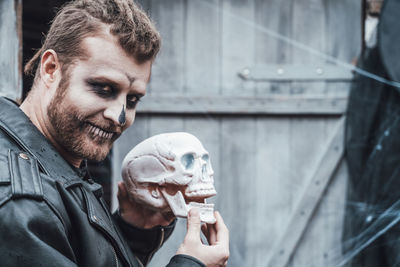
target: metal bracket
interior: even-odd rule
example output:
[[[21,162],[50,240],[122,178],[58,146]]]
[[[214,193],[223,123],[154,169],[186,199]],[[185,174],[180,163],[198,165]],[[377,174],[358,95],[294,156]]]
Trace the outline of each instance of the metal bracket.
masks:
[[[347,69],[333,65],[324,65],[313,67],[314,66],[294,65],[284,65],[269,64],[265,65],[259,65],[249,68],[243,68],[237,75],[244,80],[263,81],[333,81],[351,81],[353,78],[353,74],[352,70]]]

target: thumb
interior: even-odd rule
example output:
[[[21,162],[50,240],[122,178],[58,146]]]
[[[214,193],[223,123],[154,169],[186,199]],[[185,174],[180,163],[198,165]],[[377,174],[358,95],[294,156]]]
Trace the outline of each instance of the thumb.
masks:
[[[185,239],[189,239],[193,241],[197,241],[196,240],[200,241],[200,237],[201,225],[200,217],[198,209],[194,208],[193,208],[188,212],[187,227],[187,234],[185,238]]]

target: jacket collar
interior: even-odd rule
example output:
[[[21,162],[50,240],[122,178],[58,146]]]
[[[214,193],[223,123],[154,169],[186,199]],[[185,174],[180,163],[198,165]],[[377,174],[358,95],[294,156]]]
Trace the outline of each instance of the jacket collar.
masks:
[[[54,147],[36,127],[18,106],[18,105],[11,100],[1,97],[0,98],[0,128],[4,130],[7,135],[11,138],[24,150],[37,159],[39,166],[44,173],[59,180],[66,185],[71,185],[82,182],[81,179],[73,169],[56,150]]]

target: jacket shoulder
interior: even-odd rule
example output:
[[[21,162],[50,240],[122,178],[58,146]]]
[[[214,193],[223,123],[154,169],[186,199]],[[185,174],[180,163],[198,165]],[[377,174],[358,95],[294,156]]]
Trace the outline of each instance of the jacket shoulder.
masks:
[[[14,151],[10,149],[5,153],[0,153],[0,206],[9,199],[22,198],[29,198],[37,200],[43,200],[43,193],[42,178],[40,174],[37,161],[26,153],[21,151]]]
[[[11,190],[11,181],[10,174],[8,170],[8,159],[6,155],[7,154],[0,154],[0,207],[11,198],[12,195]]]
[[[57,185],[57,180],[47,176],[39,171],[39,166],[37,160],[26,153],[22,151],[18,151],[8,150],[8,153],[4,154],[0,153],[0,208],[8,202],[22,198],[25,199],[40,202],[44,201],[63,223],[67,221],[68,216],[63,202],[59,193],[59,189]]]

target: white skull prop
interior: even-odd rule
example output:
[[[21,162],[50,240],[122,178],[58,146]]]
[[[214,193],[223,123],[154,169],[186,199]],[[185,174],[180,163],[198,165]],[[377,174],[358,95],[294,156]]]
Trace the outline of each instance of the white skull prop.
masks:
[[[213,213],[213,204],[206,204],[205,198],[217,195],[213,184],[213,170],[209,159],[209,155],[200,142],[196,137],[188,133],[182,132],[175,133],[167,133],[156,135],[145,140],[133,148],[126,156],[122,164],[122,177],[127,186],[130,197],[152,209],[163,210],[171,210],[177,217],[186,217],[189,210],[193,207],[199,208],[200,213],[200,217],[203,222],[212,223],[216,222]]]

